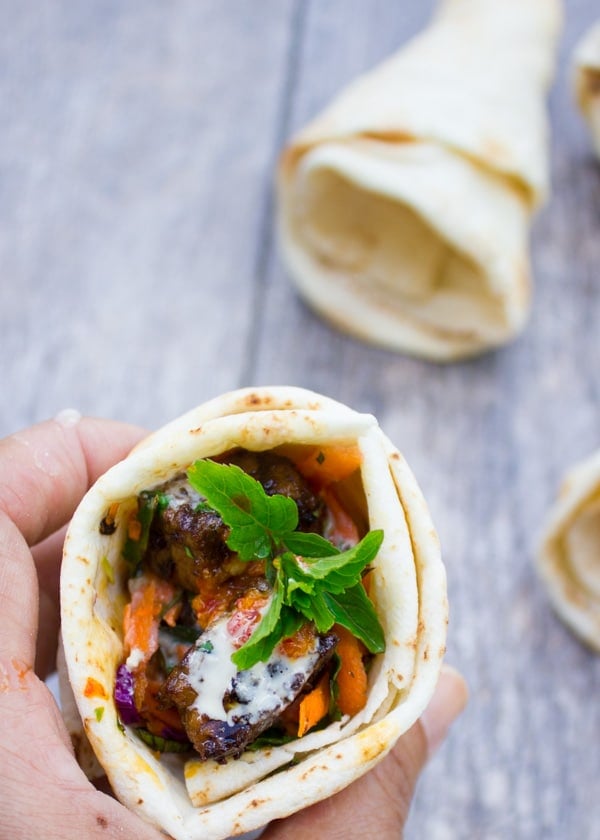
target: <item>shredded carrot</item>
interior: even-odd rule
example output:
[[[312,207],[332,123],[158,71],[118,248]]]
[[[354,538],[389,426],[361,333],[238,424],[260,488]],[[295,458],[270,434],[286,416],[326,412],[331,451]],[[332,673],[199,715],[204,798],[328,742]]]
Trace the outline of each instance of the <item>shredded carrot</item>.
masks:
[[[143,653],[145,658],[150,658],[157,648],[159,639],[157,635],[158,625],[155,614],[155,586],[154,581],[150,580],[147,585],[136,588],[133,593],[131,602],[126,606],[124,614],[124,640],[126,649],[130,651],[135,648]]]
[[[300,738],[305,734],[323,719],[329,710],[330,693],[329,674],[327,670],[321,678],[314,689],[304,696],[301,700],[299,706],[298,730],[297,734]]]
[[[320,489],[332,483],[348,477],[360,467],[362,460],[361,452],[356,445],[331,445],[322,447],[314,447],[297,465],[300,472]]]
[[[357,713],[365,706],[367,698],[367,676],[362,657],[364,650],[360,641],[353,636],[348,630],[336,624],[335,632],[339,639],[336,652],[340,659],[340,667],[336,678],[338,689],[337,704],[342,714],[353,715]]]
[[[354,545],[359,541],[359,536],[357,528],[353,520],[341,505],[332,491],[325,489],[321,494],[331,515],[331,522],[324,535],[324,536],[335,544]]]
[[[371,594],[373,586],[374,574],[374,570],[371,569],[365,573],[362,579],[362,583],[367,595],[372,599],[372,595]]]
[[[140,668],[133,673],[133,685],[134,705],[138,711],[142,709],[144,704],[144,700],[148,683],[148,679],[145,668]]]
[[[175,592],[173,585],[154,576],[147,575],[137,579],[130,603],[125,607],[123,620],[125,649],[129,652],[134,649],[140,651],[143,656],[143,662],[147,663],[158,647],[158,629],[162,610],[173,600]]]
[[[178,602],[166,611],[163,616],[163,619],[168,626],[174,627],[181,613],[182,609],[182,603]]]

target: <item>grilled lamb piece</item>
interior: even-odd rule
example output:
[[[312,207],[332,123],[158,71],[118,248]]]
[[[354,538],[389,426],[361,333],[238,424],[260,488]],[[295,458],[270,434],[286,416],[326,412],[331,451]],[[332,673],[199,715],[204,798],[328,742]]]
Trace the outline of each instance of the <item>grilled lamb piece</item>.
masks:
[[[215,511],[204,509],[201,504],[202,499],[189,483],[185,476],[179,476],[158,489],[169,502],[157,511],[151,526],[147,550],[144,559],[145,566],[161,577],[191,592],[202,590],[202,580],[211,579],[215,585],[240,572],[234,556],[225,543],[230,531]],[[322,500],[313,493],[293,463],[288,458],[269,452],[258,453],[240,450],[230,455],[225,461],[237,465],[261,483],[268,494],[280,494],[292,498],[298,506],[299,518],[299,530],[322,532],[325,510]]]
[[[314,494],[303,477],[290,459],[272,452],[256,452],[240,450],[227,457],[226,463],[235,464],[262,484],[265,491],[268,495],[280,494],[293,499],[297,503],[299,518],[298,530],[321,533],[325,511],[323,501]]]
[[[239,756],[247,746],[274,723],[282,713],[315,678],[332,655],[337,642],[335,634],[319,635],[314,629],[310,631],[302,655],[292,657],[285,654],[281,648],[276,648],[268,662],[260,662],[245,671],[238,672],[230,656],[240,645],[236,635],[240,617],[233,614],[218,620],[203,633],[178,666],[173,669],[161,690],[160,699],[165,706],[176,706],[187,734],[202,760],[213,759],[221,761],[231,756]]]
[[[191,592],[198,592],[202,577],[210,576],[222,577],[227,575],[226,561],[232,557],[232,553],[225,543],[229,530],[217,513],[209,510],[196,510],[188,503],[177,506],[170,505],[156,515],[151,528],[145,560],[148,567],[158,575]]]

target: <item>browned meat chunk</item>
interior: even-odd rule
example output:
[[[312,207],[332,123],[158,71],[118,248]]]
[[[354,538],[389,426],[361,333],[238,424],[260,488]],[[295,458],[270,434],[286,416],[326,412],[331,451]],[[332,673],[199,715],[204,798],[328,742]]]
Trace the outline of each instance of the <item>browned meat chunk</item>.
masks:
[[[204,507],[199,496],[191,487],[183,475],[162,486],[161,491],[167,503],[159,507],[152,521],[144,565],[158,575],[193,593],[204,591],[208,580],[213,587],[241,571],[226,543],[229,530],[217,513]],[[289,459],[270,452],[258,453],[240,450],[227,457],[227,463],[234,463],[261,483],[268,494],[281,494],[292,498],[298,506],[299,518],[299,530],[322,532],[325,511],[323,501],[314,494],[295,466]]]
[[[158,512],[152,524],[145,561],[150,568],[157,574],[192,592],[199,591],[200,580],[203,576],[220,573],[223,563],[233,555],[225,543],[229,530],[217,513],[209,510],[196,510],[188,503],[178,506],[169,506]]]
[[[302,691],[313,682],[333,653],[337,640],[334,634],[319,635],[314,631],[307,651],[301,656],[291,658],[276,648],[267,664],[260,662],[248,670],[237,672],[229,660],[234,648],[227,629],[231,615],[218,621],[203,633],[178,666],[172,670],[161,691],[160,700],[166,706],[172,705],[177,708],[188,737],[202,760],[212,759],[223,760],[230,756],[237,756],[264,731],[271,727]]]
[[[316,495],[312,491],[303,477],[290,459],[272,452],[254,452],[241,450],[227,457],[226,463],[235,464],[260,482],[268,495],[280,494],[293,499],[298,506],[299,520],[298,529],[302,531],[321,532],[323,523],[324,511],[323,501]]]

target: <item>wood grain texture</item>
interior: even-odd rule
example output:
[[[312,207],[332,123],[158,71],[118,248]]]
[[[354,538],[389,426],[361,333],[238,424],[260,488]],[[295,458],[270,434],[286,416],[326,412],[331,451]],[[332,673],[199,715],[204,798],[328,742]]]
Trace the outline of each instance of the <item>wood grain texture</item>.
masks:
[[[441,536],[449,577],[451,613],[448,660],[465,672],[472,690],[471,705],[421,779],[406,836],[431,840],[600,839],[600,660],[583,648],[553,616],[531,564],[543,521],[564,469],[600,445],[600,169],[569,92],[569,59],[576,39],[599,11],[595,0],[567,0],[559,67],[551,98],[553,197],[535,221],[532,243],[536,288],[531,320],[523,336],[509,347],[469,362],[442,367],[371,348],[330,329],[299,301],[279,262],[273,228],[272,174],[284,138],[306,121],[346,82],[384,57],[426,22],[433,2],[274,0],[175,0],[167,6],[155,0],[28,3],[0,0],[0,8],[11,25],[0,32],[0,219],[0,433],[6,434],[72,405],[85,412],[135,421],[154,427],[204,399],[241,384],[287,383],[312,387],[375,415],[409,460],[425,492]]]

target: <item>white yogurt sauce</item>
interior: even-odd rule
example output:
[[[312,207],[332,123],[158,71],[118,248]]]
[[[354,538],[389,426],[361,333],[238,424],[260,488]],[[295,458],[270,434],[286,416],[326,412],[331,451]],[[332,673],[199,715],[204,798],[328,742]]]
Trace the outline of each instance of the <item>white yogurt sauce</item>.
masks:
[[[197,644],[197,655],[193,657],[189,664],[188,682],[197,695],[192,707],[201,715],[233,725],[243,717],[244,721],[252,724],[260,720],[264,715],[284,708],[298,693],[297,675],[301,674],[303,678],[313,670],[319,656],[317,638],[312,653],[292,659],[276,651],[268,662],[259,662],[250,669],[239,672],[230,657],[237,649],[227,627],[227,619],[218,622],[206,633],[201,636]],[[222,699],[234,689],[240,701],[226,711]],[[209,641],[213,649],[203,651],[201,646]]]
[[[185,504],[189,505],[193,508],[204,499],[191,485],[185,476],[180,476],[175,478],[158,488],[168,499],[169,503],[169,507],[177,508]]]

